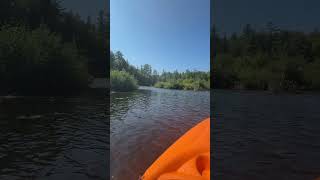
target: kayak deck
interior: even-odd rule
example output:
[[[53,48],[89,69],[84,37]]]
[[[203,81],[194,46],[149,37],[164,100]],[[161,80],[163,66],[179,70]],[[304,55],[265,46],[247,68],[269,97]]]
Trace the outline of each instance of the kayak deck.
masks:
[[[142,177],[143,180],[166,180],[173,179],[180,180],[178,179],[191,180],[206,180],[210,179],[210,118],[207,118],[192,128],[182,136],[161,155],[147,170]]]

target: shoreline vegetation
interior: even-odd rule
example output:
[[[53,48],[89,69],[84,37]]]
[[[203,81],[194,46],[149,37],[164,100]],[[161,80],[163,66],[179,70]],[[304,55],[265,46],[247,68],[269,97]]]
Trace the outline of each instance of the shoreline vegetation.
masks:
[[[218,89],[258,90],[277,92],[291,92],[300,93],[306,91],[320,91],[320,32],[316,29],[310,33],[296,31],[282,30],[270,22],[262,29],[258,30],[254,28],[249,24],[246,25],[241,33],[235,33],[229,36],[219,34],[215,28],[212,28],[211,42],[214,46],[211,46],[211,70],[213,73],[213,88]]]
[[[61,95],[81,93],[89,90],[90,79],[101,77],[105,77],[107,73],[109,52],[108,48],[109,40],[107,36],[109,29],[108,14],[102,10],[98,15],[96,20],[91,20],[91,16],[84,20],[77,14],[65,11],[61,5],[61,1],[55,0],[44,1],[26,0],[22,1],[16,0],[10,1],[0,1],[0,83],[1,85],[0,94],[7,95]]]
[[[132,65],[125,59],[123,54],[120,51],[114,52],[111,51],[110,62],[111,72],[110,76],[111,90],[114,91],[129,91],[136,90],[140,86],[151,86],[159,88],[173,89],[188,90],[192,90],[196,91],[201,90],[210,90],[210,72],[195,71],[191,71],[187,70],[184,72],[177,72],[179,71],[169,72],[163,71],[161,74],[155,70],[152,69],[151,65],[147,64],[140,67],[136,67]]]

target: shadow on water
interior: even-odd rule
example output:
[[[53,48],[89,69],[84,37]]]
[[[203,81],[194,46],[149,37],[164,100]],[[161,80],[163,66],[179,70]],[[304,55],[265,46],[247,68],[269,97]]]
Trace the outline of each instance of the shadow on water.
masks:
[[[174,90],[158,89],[156,88],[142,87],[138,91],[130,93],[115,93],[111,94],[111,161],[111,173],[112,179],[118,180],[137,179],[142,175],[148,166],[171,144],[180,136],[204,118],[209,116],[209,101],[210,99],[209,92],[201,92]]]
[[[109,142],[106,131],[109,127],[109,122],[106,115],[107,102],[105,97],[76,97],[64,98],[42,97],[19,97],[3,100],[0,106],[0,123],[1,127],[0,148],[0,157],[1,161],[0,170],[0,179],[69,179],[73,178],[82,179],[106,179],[108,148]]]

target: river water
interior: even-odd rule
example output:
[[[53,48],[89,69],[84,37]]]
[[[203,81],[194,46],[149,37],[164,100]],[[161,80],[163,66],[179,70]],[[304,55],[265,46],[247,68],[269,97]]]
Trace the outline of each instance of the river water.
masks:
[[[111,178],[117,180],[137,180],[158,156],[171,144],[180,136],[203,119],[210,116],[210,97],[209,92],[201,92],[174,90],[161,89],[145,87],[141,87],[138,91],[127,93],[111,93],[111,137],[110,146],[111,159],[110,163],[111,169]]]
[[[108,159],[109,135],[108,137],[109,122],[107,115],[108,102],[106,96],[92,96],[70,97],[65,98],[61,97],[25,97],[1,98],[0,109],[0,180],[29,179],[43,179],[62,180],[77,179],[81,180],[94,179],[107,179]]]
[[[214,134],[211,136],[212,142],[213,160],[212,173],[215,180],[239,180],[248,179],[271,180],[269,179],[282,180],[286,179],[295,180],[312,180],[320,176],[320,94],[303,94],[299,95],[289,94],[283,94],[273,95],[265,92],[243,91],[236,91],[214,90],[212,97],[212,110],[214,118],[213,122],[214,126],[210,131]]]
[[[107,116],[108,106],[108,100],[105,96],[55,97],[18,97],[1,99],[0,108],[0,180],[14,179],[108,179],[109,159],[108,147],[109,143],[109,123],[111,123],[111,147],[110,166],[112,179],[122,180],[127,179],[137,179],[160,154],[181,135],[204,118],[209,116],[210,105],[210,97],[209,92],[200,92],[158,89],[142,87],[139,91],[127,93],[111,93],[111,116],[109,121]],[[272,179],[311,180],[320,176],[320,94],[303,94],[299,95],[287,94],[272,95],[264,92],[215,90],[212,95],[212,112],[214,117],[211,130],[212,150],[213,155],[212,174],[215,179],[225,179],[232,180],[253,179],[268,180]]]

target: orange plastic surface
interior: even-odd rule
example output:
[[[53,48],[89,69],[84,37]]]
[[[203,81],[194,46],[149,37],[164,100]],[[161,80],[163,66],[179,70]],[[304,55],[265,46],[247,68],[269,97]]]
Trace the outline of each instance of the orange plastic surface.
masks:
[[[210,118],[207,118],[195,126],[182,136],[161,155],[147,170],[144,174],[142,178],[144,180],[167,180],[171,179],[180,180],[210,180]]]

